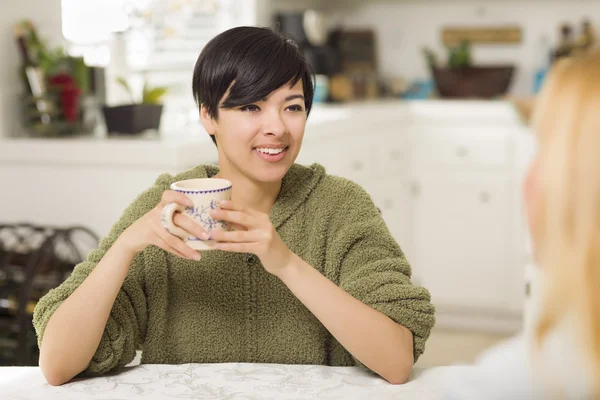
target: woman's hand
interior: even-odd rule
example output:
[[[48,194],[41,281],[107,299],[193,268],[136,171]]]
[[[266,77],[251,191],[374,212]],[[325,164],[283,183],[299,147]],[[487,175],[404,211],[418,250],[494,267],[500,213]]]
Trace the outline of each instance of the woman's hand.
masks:
[[[161,202],[153,209],[140,218],[125,230],[119,237],[118,242],[127,249],[133,253],[137,253],[143,250],[150,245],[154,245],[168,252],[183,258],[196,260],[200,260],[200,253],[196,250],[190,247],[180,238],[170,233],[162,226],[161,219],[163,207],[167,204],[173,202],[188,207],[194,206],[191,200],[185,194],[175,191],[167,190],[163,192]],[[206,240],[208,235],[202,226],[180,213],[175,213],[173,220],[174,224],[188,232],[193,236]]]
[[[211,215],[213,219],[227,221],[237,228],[233,231],[213,231],[210,239],[216,240],[216,249],[225,251],[255,254],[261,261],[265,269],[270,273],[277,275],[289,264],[293,254],[281,239],[272,224],[267,214],[252,210],[236,207],[229,201],[221,201],[219,209],[214,210]]]

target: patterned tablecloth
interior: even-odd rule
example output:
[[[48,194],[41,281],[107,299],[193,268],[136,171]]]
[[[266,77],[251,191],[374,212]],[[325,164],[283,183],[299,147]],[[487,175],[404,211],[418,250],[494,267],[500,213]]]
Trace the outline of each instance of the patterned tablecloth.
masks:
[[[128,368],[120,373],[102,377],[77,380],[59,387],[54,387],[47,384],[39,368],[35,367],[0,367],[0,399],[5,400],[45,399],[76,400],[97,399],[107,400],[126,399],[212,399],[216,400],[311,399],[373,399],[377,400],[396,399],[425,400],[442,398],[444,374],[457,367],[441,367],[425,370],[415,369],[409,382],[403,385],[391,385],[379,378],[357,367],[334,367],[302,365],[253,364],[221,364],[142,365]]]

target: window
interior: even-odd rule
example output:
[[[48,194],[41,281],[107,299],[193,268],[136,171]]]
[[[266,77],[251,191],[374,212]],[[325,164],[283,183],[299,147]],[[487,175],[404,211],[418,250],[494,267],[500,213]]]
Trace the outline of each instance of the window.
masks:
[[[258,16],[267,0],[62,0],[63,34],[66,38],[69,54],[81,55],[89,65],[104,66],[109,70],[117,64],[125,69],[133,89],[140,90],[145,79],[150,85],[168,85],[169,91],[165,99],[165,107],[161,126],[164,134],[177,134],[183,130],[197,128],[198,113],[191,94],[191,83],[194,64],[201,50],[210,39],[220,32],[238,25],[254,25],[258,23]],[[112,60],[115,32],[123,32],[124,47],[122,52],[124,60]],[[107,81],[112,78],[107,74]]]

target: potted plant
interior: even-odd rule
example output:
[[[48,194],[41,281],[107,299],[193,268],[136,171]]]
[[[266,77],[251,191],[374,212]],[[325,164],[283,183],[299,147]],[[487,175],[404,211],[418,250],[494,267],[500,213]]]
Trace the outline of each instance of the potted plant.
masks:
[[[136,102],[129,84],[124,78],[118,78],[117,81],[128,93],[131,98],[131,104],[115,106],[103,106],[103,112],[107,128],[108,134],[138,134],[148,130],[158,130],[163,109],[162,100],[163,96],[167,93],[167,87],[150,87],[146,82],[143,87],[141,100]]]
[[[70,57],[62,46],[51,47],[48,42],[39,35],[36,27],[31,20],[23,20],[15,25],[15,37],[21,58],[20,76],[23,81],[23,92],[20,103],[21,121],[23,128],[29,135],[50,137],[84,133],[91,130],[84,120],[83,97],[89,94],[89,70],[82,57]]]
[[[492,98],[504,95],[507,91],[513,78],[514,70],[514,65],[474,65],[471,52],[471,47],[469,41],[463,40],[456,46],[448,49],[448,61],[446,66],[440,66],[435,53],[429,47],[423,50],[427,63],[430,69],[440,97],[445,98]]]

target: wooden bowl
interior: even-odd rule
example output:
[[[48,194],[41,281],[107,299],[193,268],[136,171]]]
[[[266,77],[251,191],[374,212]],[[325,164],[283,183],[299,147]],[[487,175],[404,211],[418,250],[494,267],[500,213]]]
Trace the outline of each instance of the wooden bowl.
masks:
[[[514,66],[510,65],[501,65],[497,66],[483,66],[449,69],[451,68],[432,68],[432,74],[440,97],[445,98],[492,98],[504,95],[508,90],[514,74]]]

